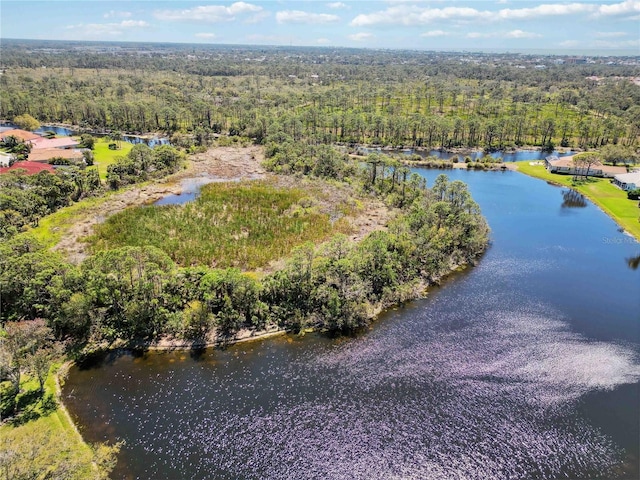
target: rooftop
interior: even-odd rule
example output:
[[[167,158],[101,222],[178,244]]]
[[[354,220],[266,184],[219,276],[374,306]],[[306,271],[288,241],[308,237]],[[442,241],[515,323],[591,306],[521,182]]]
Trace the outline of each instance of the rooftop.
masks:
[[[17,129],[11,129],[0,133],[0,138],[4,139],[9,136],[14,136],[23,140],[24,141],[30,141],[44,138],[39,135],[25,130]]]
[[[28,160],[31,162],[46,162],[53,158],[62,158],[72,160],[81,160],[83,157],[82,151],[73,149],[48,148],[38,149],[34,148],[28,156]]]
[[[9,167],[0,168],[0,174],[21,169],[24,169],[28,175],[32,175],[44,171],[54,172],[55,170],[53,166],[45,163],[41,163],[26,161],[22,161],[20,162],[16,162],[13,166]]]
[[[615,179],[623,183],[631,183],[640,184],[640,172],[633,172],[629,173],[626,173],[615,175]]]
[[[38,138],[31,140],[33,150],[39,149],[58,148],[58,149],[78,146],[79,142],[70,137],[64,137],[48,139],[42,137],[38,137]]]
[[[622,166],[598,165],[593,165],[590,170],[599,170],[614,175],[627,173],[626,167]],[[547,160],[552,166],[559,167],[565,167],[570,168],[575,167],[573,161],[574,155],[560,158],[548,158]]]

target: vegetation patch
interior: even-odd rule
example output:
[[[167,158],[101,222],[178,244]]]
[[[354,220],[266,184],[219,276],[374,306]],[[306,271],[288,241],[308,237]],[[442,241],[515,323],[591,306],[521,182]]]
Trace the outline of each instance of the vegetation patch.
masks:
[[[132,149],[134,145],[123,141],[115,142],[118,148],[110,150],[109,145],[114,143],[113,140],[106,138],[102,138],[95,142],[93,151],[95,164],[98,168],[101,180],[106,180],[107,176],[107,168],[111,165],[115,163],[118,158],[126,156]]]
[[[0,450],[4,453],[0,463],[5,478],[63,478],[71,480],[106,479],[115,464],[115,456],[120,446],[111,447],[104,445],[90,446],[84,442],[74,427],[66,413],[58,406],[55,377],[58,369],[57,364],[51,370],[44,384],[44,391],[40,391],[39,383],[34,377],[27,377],[21,382],[19,395],[15,398],[19,409],[19,414],[0,426]],[[2,389],[8,388],[8,382],[1,382]]]
[[[517,163],[519,171],[531,176],[574,189],[587,197],[597,205],[618,223],[622,227],[640,241],[640,210],[636,201],[628,199],[626,193],[615,186],[607,179],[590,177],[589,179],[576,181],[572,175],[564,175],[549,173],[543,165],[532,165],[527,161]]]
[[[197,265],[251,269],[265,266],[271,261],[286,256],[294,247],[309,241],[315,242],[324,240],[336,233],[348,233],[350,228],[344,217],[332,222],[330,214],[319,209],[314,198],[309,197],[307,192],[297,188],[284,188],[263,181],[242,183],[213,183],[202,188],[200,196],[193,202],[183,205],[150,206],[131,208],[114,215],[98,227],[95,234],[88,239],[94,250],[99,251],[126,246],[154,246],[164,251],[177,263],[184,266]]]

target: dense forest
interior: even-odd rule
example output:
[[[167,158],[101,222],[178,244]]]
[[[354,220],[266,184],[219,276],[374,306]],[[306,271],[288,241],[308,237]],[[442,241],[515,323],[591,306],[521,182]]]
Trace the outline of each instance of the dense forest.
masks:
[[[635,145],[640,133],[640,87],[631,80],[640,75],[640,67],[620,63],[555,64],[554,58],[513,55],[467,54],[312,48],[225,47],[174,45],[98,44],[93,46],[48,42],[7,41],[2,44],[0,118],[10,119],[27,112],[42,122],[66,123],[93,130],[117,130],[129,132],[163,131],[175,135],[174,141],[207,142],[211,135],[219,133],[249,137],[261,144],[268,135],[279,132],[314,143],[348,143],[445,148],[463,147],[493,149],[523,146],[590,148],[610,144]]]

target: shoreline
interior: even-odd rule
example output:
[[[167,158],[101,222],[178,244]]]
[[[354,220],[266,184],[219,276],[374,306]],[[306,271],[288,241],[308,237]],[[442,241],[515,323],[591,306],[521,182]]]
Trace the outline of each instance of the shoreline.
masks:
[[[326,330],[320,330],[313,326],[308,326],[297,333],[272,324],[271,328],[256,331],[247,329],[240,330],[233,337],[226,339],[215,336],[215,329],[207,339],[189,340],[176,339],[168,336],[152,341],[129,341],[117,340],[109,344],[97,344],[94,351],[85,353],[87,357],[104,354],[120,350],[165,352],[178,351],[187,351],[214,348],[221,348],[288,335],[295,335],[302,336],[308,333],[316,332],[321,333]],[[476,258],[462,264],[452,265],[446,273],[430,282],[422,280],[415,285],[411,296],[395,303],[387,305],[381,304],[370,305],[369,320],[368,326],[373,325],[384,312],[411,302],[426,298],[431,286],[440,286],[451,277],[476,265],[478,259],[482,257],[490,246],[490,242],[483,252]],[[75,360],[68,360],[69,366],[74,364]]]
[[[533,178],[539,179],[556,186],[570,189],[586,197],[593,205],[604,213],[615,222],[625,235],[635,239],[636,243],[640,244],[640,231],[637,233],[629,231],[626,225],[623,224],[620,217],[610,210],[602,203],[601,203],[599,198],[588,192],[579,190],[573,186],[565,184],[557,180],[551,179],[521,170],[516,162],[514,171],[515,171]],[[638,214],[640,217],[640,208],[638,208]],[[560,175],[565,177],[567,175]]]

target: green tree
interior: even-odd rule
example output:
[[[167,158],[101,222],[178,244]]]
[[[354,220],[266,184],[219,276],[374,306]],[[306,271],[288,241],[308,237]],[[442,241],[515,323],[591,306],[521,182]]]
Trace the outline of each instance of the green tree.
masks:
[[[92,150],[94,149],[95,145],[95,139],[92,135],[88,134],[82,134],[80,137],[80,147],[85,148]]]
[[[45,321],[40,319],[26,321],[14,322],[7,322],[0,333],[0,370],[4,372],[11,382],[14,397],[19,394],[22,374],[29,371],[37,375],[40,386],[40,392],[44,392],[44,381],[48,373],[50,362],[40,351],[49,348],[52,337],[52,332],[47,326]]]
[[[600,154],[595,152],[585,152],[575,155],[573,158],[573,163],[575,167],[578,174],[582,174],[586,179],[588,179],[591,169],[594,166],[601,165],[601,160],[602,158]]]
[[[32,116],[28,114],[23,114],[14,117],[13,122],[17,127],[25,130],[32,131],[38,129],[41,123]]]

